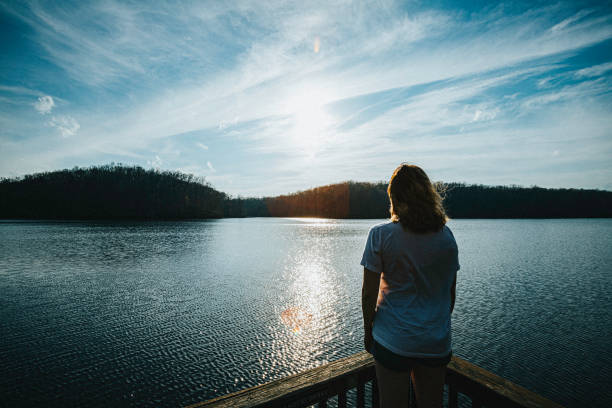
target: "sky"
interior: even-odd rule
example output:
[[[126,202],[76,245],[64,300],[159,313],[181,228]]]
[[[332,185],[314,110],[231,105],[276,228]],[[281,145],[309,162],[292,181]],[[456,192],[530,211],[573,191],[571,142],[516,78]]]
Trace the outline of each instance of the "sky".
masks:
[[[216,188],[232,195],[251,196],[275,195],[343,181],[387,181],[396,166],[405,161],[423,167],[432,180],[500,185],[612,189],[612,2],[591,2],[367,1],[192,1],[188,2],[128,1],[2,1],[0,9],[0,177],[14,177],[35,172],[116,163],[183,172],[203,177]]]

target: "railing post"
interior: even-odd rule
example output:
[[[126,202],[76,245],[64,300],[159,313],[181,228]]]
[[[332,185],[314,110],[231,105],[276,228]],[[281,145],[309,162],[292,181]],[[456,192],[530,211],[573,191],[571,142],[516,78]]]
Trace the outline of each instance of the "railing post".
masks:
[[[357,390],[357,408],[365,408],[365,384],[364,377],[363,375],[359,375],[358,379]]]
[[[410,377],[409,386],[409,407],[411,408],[415,408],[417,407],[413,381],[412,382],[412,377]]]
[[[448,408],[457,408],[458,406],[458,393],[454,385],[450,384],[448,386]]]
[[[378,408],[379,406],[379,395],[377,381],[376,377],[374,377],[372,381],[372,408]]]
[[[338,395],[338,408],[346,408],[347,404],[347,395],[346,390],[342,390]]]

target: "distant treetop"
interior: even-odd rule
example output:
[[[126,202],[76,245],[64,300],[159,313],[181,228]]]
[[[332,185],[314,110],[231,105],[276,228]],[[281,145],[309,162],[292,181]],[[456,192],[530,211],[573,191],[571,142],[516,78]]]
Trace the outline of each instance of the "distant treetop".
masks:
[[[38,173],[15,178],[0,179],[0,218],[47,219],[193,219],[228,217],[314,217],[337,218],[389,218],[389,202],[385,182],[373,183],[349,181],[273,197],[253,198],[233,198],[213,188],[204,178],[176,171],[147,170],[142,167],[111,163],[106,165]],[[596,190],[570,189],[549,189],[538,187],[467,185],[463,183],[439,183],[438,187],[443,191],[445,209],[451,218],[565,218],[612,217],[612,192]]]

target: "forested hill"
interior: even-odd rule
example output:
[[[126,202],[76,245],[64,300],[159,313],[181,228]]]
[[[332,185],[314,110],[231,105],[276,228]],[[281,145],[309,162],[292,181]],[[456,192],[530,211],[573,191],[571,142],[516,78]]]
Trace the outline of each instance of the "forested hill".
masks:
[[[223,216],[223,207],[227,196],[211,187],[201,179],[178,172],[163,172],[119,165],[102,166],[33,174],[16,179],[3,179],[0,183],[0,218],[57,219],[148,219],[215,218]]]
[[[612,217],[612,192],[597,190],[569,189],[549,189],[534,187],[466,185],[458,183],[450,183],[443,186],[444,205],[450,218],[579,218]],[[334,218],[385,218],[389,216],[389,203],[386,191],[387,183],[369,183],[347,182],[312,189],[292,194],[260,199],[232,199],[225,205],[226,216],[260,216],[295,217],[308,216]]]
[[[164,172],[120,165],[97,166],[28,175],[20,178],[0,180],[0,218],[45,219],[179,219],[233,217],[299,217],[352,218],[387,218],[389,205],[385,183],[346,182],[275,197],[255,198],[230,198],[225,194],[216,190],[200,178],[178,172]],[[554,189],[472,185],[452,183],[444,186],[444,204],[450,217],[455,218],[569,218],[612,217],[612,191],[569,189]]]

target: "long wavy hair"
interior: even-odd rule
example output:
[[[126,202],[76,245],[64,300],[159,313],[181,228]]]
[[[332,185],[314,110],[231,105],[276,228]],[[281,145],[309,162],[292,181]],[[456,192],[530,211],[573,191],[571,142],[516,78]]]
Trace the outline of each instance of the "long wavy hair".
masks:
[[[395,169],[387,190],[390,201],[390,207],[391,221],[401,223],[403,227],[413,232],[420,233],[437,232],[445,225],[448,219],[444,210],[441,196],[424,171],[416,165],[402,164]]]

